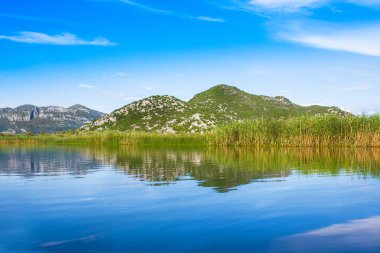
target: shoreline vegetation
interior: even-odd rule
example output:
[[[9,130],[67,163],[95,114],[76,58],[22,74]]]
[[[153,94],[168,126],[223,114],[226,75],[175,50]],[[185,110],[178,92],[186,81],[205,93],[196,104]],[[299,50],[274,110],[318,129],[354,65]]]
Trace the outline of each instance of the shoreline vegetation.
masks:
[[[209,131],[204,134],[190,134],[180,133],[174,134],[164,133],[142,132],[100,131],[92,131],[94,132],[76,130],[63,132],[52,134],[42,134],[34,135],[30,134],[12,135],[6,135],[0,136],[0,144],[61,144],[84,145],[95,145],[99,144],[112,145],[131,145],[154,146],[216,146],[257,147],[273,146],[286,147],[380,147],[380,116],[349,116],[343,117],[335,115],[325,115],[327,116],[304,117],[285,119],[264,119],[232,123]]]

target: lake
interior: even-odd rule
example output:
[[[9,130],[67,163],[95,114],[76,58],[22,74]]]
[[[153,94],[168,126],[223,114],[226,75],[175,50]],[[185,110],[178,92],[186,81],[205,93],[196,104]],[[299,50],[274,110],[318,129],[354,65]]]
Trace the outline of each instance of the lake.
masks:
[[[380,152],[376,149],[227,149],[205,148],[191,149],[167,148],[95,147],[45,146],[0,146],[0,252],[194,252],[380,252]]]

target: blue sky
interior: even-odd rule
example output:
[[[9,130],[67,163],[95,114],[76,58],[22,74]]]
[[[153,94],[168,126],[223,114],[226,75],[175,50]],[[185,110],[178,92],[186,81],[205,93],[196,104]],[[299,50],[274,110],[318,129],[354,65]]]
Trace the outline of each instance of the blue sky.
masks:
[[[195,94],[217,84],[224,83],[236,86],[250,93],[268,95],[284,95],[299,104],[336,105],[355,113],[380,113],[380,0],[187,0],[68,0],[62,1],[40,0],[2,0],[0,8],[0,107],[14,107],[23,104],[71,106],[77,102],[104,112],[109,112],[135,100],[157,94],[168,94],[186,100]]]

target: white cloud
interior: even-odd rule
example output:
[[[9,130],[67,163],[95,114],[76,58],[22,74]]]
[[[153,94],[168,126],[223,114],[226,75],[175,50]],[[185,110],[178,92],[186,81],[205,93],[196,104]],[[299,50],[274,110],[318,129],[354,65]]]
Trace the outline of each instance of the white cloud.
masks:
[[[293,12],[306,7],[314,7],[319,6],[327,1],[325,0],[252,0],[248,2],[249,6],[272,10],[279,11]]]
[[[330,0],[241,0],[240,4],[243,8],[257,11],[267,10],[265,11],[288,12],[296,12],[302,9],[310,9],[322,7],[328,4],[332,4],[338,2],[350,3],[352,4],[370,7],[380,7],[380,0],[334,0],[336,1]]]
[[[87,84],[81,84],[77,86],[81,88],[86,88],[91,89],[95,88],[95,86]]]
[[[50,35],[42,33],[35,32],[31,32],[27,31],[28,32],[22,32],[15,36],[0,35],[0,40],[8,40],[16,42],[34,44],[38,44],[61,45],[66,46],[83,45],[106,46],[116,45],[116,43],[110,42],[108,39],[101,37],[96,38],[92,40],[86,40],[79,38],[75,35],[70,33],[65,33],[54,35]]]
[[[121,0],[121,2],[147,11],[162,14],[172,14],[172,12],[167,10],[160,9],[145,5],[138,3],[134,1],[128,0]]]
[[[123,72],[120,72],[116,73],[116,76],[124,77],[128,77],[130,75],[127,73]]]
[[[225,20],[220,18],[214,18],[206,16],[200,16],[195,18],[202,21],[213,22],[218,22],[222,23],[226,21]]]
[[[217,22],[221,23],[225,22],[225,20],[220,18],[216,18],[205,16],[194,16],[185,14],[177,13],[174,12],[169,10],[160,9],[146,5],[138,3],[139,2],[128,0],[119,0],[122,2],[131,6],[138,8],[154,13],[164,15],[168,15],[184,19],[197,20],[209,22]]]
[[[316,48],[333,50],[350,52],[360,54],[380,57],[380,24],[360,25],[355,26],[351,25],[348,27],[338,27],[333,24],[313,22],[294,22],[292,23],[283,24],[276,33],[276,37],[281,40],[284,40]]]

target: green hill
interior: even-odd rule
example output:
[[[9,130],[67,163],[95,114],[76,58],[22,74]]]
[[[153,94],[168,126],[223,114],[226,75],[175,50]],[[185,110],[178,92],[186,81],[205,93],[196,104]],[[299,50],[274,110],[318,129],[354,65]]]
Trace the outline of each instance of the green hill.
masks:
[[[218,126],[232,122],[264,118],[287,118],[299,116],[310,116],[332,114],[337,114],[342,116],[350,114],[336,107],[311,106],[305,107],[295,104],[286,98],[281,96],[274,97],[254,95],[245,92],[235,87],[226,85],[219,85],[196,95],[188,102],[183,101],[171,96],[154,96],[134,102],[111,113],[81,128],[83,130],[114,130],[129,131],[133,130],[140,131],[167,132],[204,132]]]

